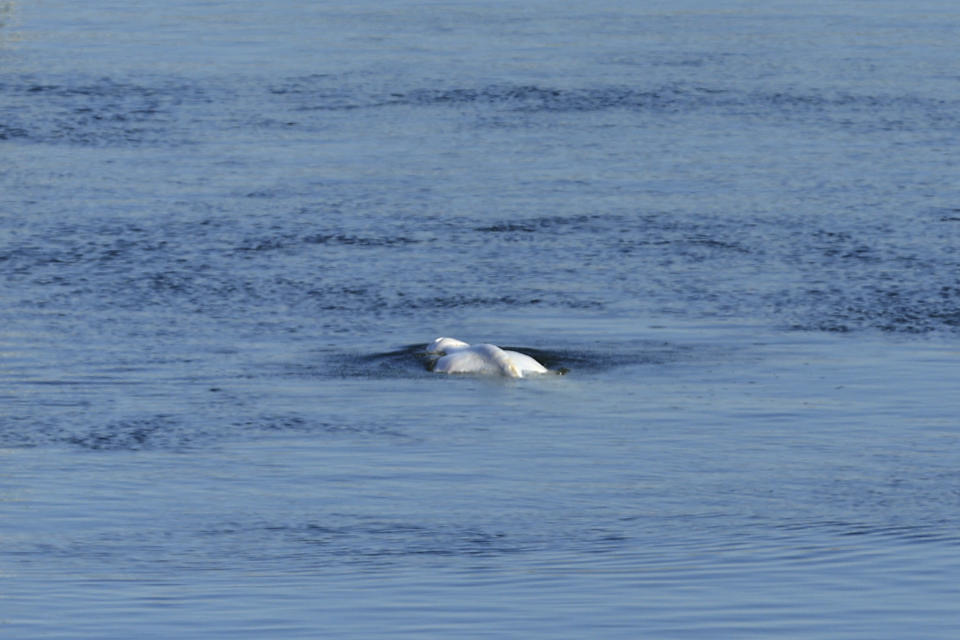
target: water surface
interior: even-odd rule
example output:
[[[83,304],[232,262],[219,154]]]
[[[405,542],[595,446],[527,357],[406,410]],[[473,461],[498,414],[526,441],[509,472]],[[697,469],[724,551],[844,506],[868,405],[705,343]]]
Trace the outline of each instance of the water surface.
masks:
[[[948,3],[706,3],[692,1],[641,5],[540,3],[168,3],[160,10],[108,2],[0,4],[0,634],[18,638],[318,637],[635,637],[952,638],[959,632],[958,593],[960,242],[956,41],[960,22]],[[439,335],[518,348],[570,373],[517,380],[435,375],[424,369],[418,349]]]

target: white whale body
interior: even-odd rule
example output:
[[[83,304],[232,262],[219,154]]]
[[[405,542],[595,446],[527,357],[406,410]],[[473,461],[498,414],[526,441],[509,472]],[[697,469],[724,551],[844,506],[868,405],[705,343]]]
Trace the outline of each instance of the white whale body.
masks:
[[[433,372],[450,373],[477,373],[502,375],[519,379],[530,373],[548,373],[547,369],[533,358],[521,353],[503,349],[492,344],[470,344],[453,338],[441,337],[434,340],[427,348],[428,353],[440,355],[433,367]]]

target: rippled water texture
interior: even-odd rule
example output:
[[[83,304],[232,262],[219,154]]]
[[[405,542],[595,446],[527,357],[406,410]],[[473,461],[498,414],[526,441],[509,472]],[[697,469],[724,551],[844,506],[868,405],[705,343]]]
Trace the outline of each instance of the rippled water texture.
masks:
[[[0,636],[27,638],[313,637],[564,638],[954,638],[959,632],[960,368],[959,17],[950,2],[678,3],[439,2],[267,3],[0,2]],[[515,380],[431,373],[421,350],[441,334],[516,349],[568,374]]]

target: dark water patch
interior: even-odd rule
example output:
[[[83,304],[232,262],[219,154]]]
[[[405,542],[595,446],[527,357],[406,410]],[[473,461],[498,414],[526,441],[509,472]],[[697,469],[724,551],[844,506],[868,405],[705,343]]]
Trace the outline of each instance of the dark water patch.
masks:
[[[99,451],[136,451],[147,449],[181,450],[190,447],[196,437],[187,430],[183,422],[168,415],[159,415],[145,418],[118,421],[95,426],[88,431],[64,436],[64,441],[81,448]]]
[[[427,343],[409,345],[392,351],[369,354],[345,353],[330,353],[323,355],[325,364],[318,368],[311,368],[311,375],[334,375],[347,378],[357,377],[368,378],[405,378],[424,374],[429,371],[431,358],[425,351]]]
[[[0,140],[8,140],[18,138],[25,138],[29,137],[29,132],[23,128],[3,123],[0,123]]]
[[[397,372],[408,370],[411,362],[416,363],[418,368],[428,372],[430,368],[429,364],[431,357],[426,351],[427,343],[409,345],[393,351],[361,356],[359,358],[360,363],[373,365],[382,371]]]
[[[22,543],[16,553],[25,561],[32,556],[53,557],[73,561],[83,558],[95,558],[100,563],[122,563],[128,569],[132,566],[147,568],[153,565],[199,568],[233,567],[238,561],[249,567],[267,568],[276,565],[288,572],[324,570],[336,565],[387,565],[419,558],[494,557],[543,550],[551,543],[537,534],[466,524],[427,522],[419,523],[383,518],[330,514],[327,518],[302,522],[290,522],[258,519],[218,521],[195,530],[153,531],[140,530],[131,535],[106,532],[63,543]]]
[[[836,91],[809,92],[791,91],[774,91],[759,93],[751,93],[740,100],[743,107],[771,108],[787,116],[814,117],[836,126],[874,132],[918,130],[929,128],[935,130],[947,129],[954,130],[960,123],[960,118],[957,114],[957,101],[902,94],[871,94]]]
[[[191,137],[186,130],[189,120],[183,117],[193,105],[208,105],[213,99],[204,86],[181,78],[169,77],[146,77],[131,81],[107,77],[71,77],[52,83],[28,76],[7,78],[2,90],[10,99],[10,107],[0,110],[0,114],[6,122],[3,128],[19,132],[18,137],[35,142],[51,144],[64,143],[85,146],[177,145],[186,143]]]
[[[272,93],[280,95],[308,93],[315,90],[321,86],[329,86],[335,84],[341,84],[342,77],[331,74],[321,74],[318,73],[288,78],[269,85],[268,90]]]
[[[624,367],[643,366],[653,366],[687,362],[694,358],[706,357],[704,351],[693,346],[655,341],[637,341],[626,344],[611,345],[600,342],[588,349],[579,349],[571,348],[548,350],[525,347],[503,347],[509,349],[527,353],[551,369],[567,369],[572,373],[601,372]],[[715,357],[714,353],[708,357]]]
[[[689,313],[734,314],[767,312],[778,324],[809,330],[846,331],[869,329],[905,333],[957,330],[960,305],[957,258],[948,232],[919,227],[912,236],[858,223],[809,230],[795,228],[782,220],[751,217],[736,221],[686,212],[619,212],[500,220],[463,232],[453,247],[436,237],[405,232],[406,221],[398,220],[396,233],[357,233],[346,230],[302,231],[313,215],[302,212],[282,220],[261,217],[232,224],[227,218],[180,217],[161,223],[138,220],[34,225],[0,247],[0,280],[6,280],[8,301],[32,307],[67,311],[164,308],[219,317],[258,314],[282,316],[284,308],[298,314],[349,314],[364,313],[406,317],[450,311],[530,308],[600,310],[631,298],[657,309],[684,303]],[[426,267],[392,283],[386,271],[400,268],[409,256]],[[928,217],[923,224],[950,227],[949,223]],[[510,244],[523,241],[523,252]],[[472,261],[464,265],[464,250]],[[264,229],[271,221],[277,230]]]
[[[472,87],[371,87],[355,80],[325,75],[312,75],[292,78],[271,85],[268,90],[271,94],[291,100],[301,109],[330,110],[351,110],[367,108],[406,106],[411,107],[456,107],[495,108],[510,112],[588,112],[614,109],[651,110],[675,109],[679,103],[701,103],[704,96],[715,96],[724,92],[698,86],[688,87],[677,84],[668,84],[655,87],[606,86],[582,88],[559,87],[529,84],[494,84]]]
[[[241,432],[245,437],[255,437],[268,436],[275,433],[312,435],[321,437],[338,436],[365,436],[399,438],[409,437],[393,426],[379,423],[326,420],[318,420],[298,415],[273,415],[267,414],[235,421],[231,426],[231,431]]]
[[[363,562],[415,556],[496,556],[534,550],[537,546],[531,536],[524,537],[512,535],[502,531],[488,531],[478,527],[450,525],[433,525],[374,520],[339,527],[312,523],[279,532],[286,534],[289,540],[300,545],[309,545],[325,555],[332,550],[352,562]]]
[[[26,272],[52,266],[75,273],[80,269],[86,272],[115,264],[123,266],[180,263],[187,257],[195,255],[198,247],[185,245],[178,240],[189,236],[195,241],[210,240],[207,226],[201,223],[181,223],[170,221],[164,223],[92,221],[85,224],[58,223],[32,228],[6,247],[0,247],[0,254],[14,263],[17,269]]]
[[[420,106],[473,106],[494,107],[507,111],[525,113],[555,112],[560,113],[592,112],[618,109],[634,111],[671,111],[701,103],[703,96],[709,94],[698,87],[689,88],[678,85],[666,85],[652,88],[646,87],[613,86],[582,88],[566,88],[532,85],[517,85],[503,84],[474,88],[432,89],[417,89],[406,92],[392,94],[398,103]]]
[[[929,334],[939,332],[955,332],[960,326],[960,300],[945,304],[932,304],[922,300],[910,300],[884,301],[882,296],[865,299],[861,297],[824,300],[820,304],[808,303],[817,309],[792,324],[793,329],[846,333],[853,331],[876,330],[888,333],[915,334]]]
[[[310,74],[303,76],[296,76],[283,79],[269,81],[266,86],[266,91],[271,95],[290,101],[298,111],[345,111],[394,104],[398,102],[397,98],[389,93],[371,89],[360,80],[341,74]]]
[[[494,107],[517,112],[581,112],[620,108],[636,109],[661,107],[675,102],[689,91],[675,85],[651,89],[627,87],[565,88],[531,85],[495,84],[478,87],[416,88],[405,90],[398,88],[373,88],[327,76],[310,76],[290,79],[270,89],[271,93],[295,99],[303,109],[348,110],[364,108],[403,106],[425,107],[440,106],[455,106]],[[700,94],[695,88],[691,93]]]
[[[448,295],[420,295],[420,289],[385,289],[378,283],[368,283],[364,285],[334,285],[310,288],[306,293],[319,308],[334,310],[362,309],[378,313],[406,316],[434,314],[471,309],[494,310],[502,309],[547,308],[589,310],[603,309],[605,305],[602,300],[589,298],[577,294],[522,290],[511,293],[496,295],[479,294],[474,295],[452,292]],[[433,288],[463,289],[465,287],[449,286]],[[480,284],[472,287],[480,290]],[[505,285],[501,288],[516,288]]]
[[[266,562],[297,557],[304,568],[328,565],[332,562],[354,565],[381,564],[427,557],[447,558],[496,557],[539,552],[547,550],[572,549],[589,553],[606,553],[627,543],[627,537],[600,529],[551,531],[536,527],[508,526],[498,527],[485,523],[471,523],[469,517],[460,522],[428,519],[413,522],[382,517],[362,517],[331,513],[326,519],[292,523],[256,521],[246,522],[225,522],[208,527],[200,535],[216,539],[220,549],[241,548],[247,561]],[[252,549],[273,550],[257,556],[250,556]]]
[[[293,414],[268,414],[246,417],[218,416],[201,414],[195,416],[159,415],[130,418],[91,423],[79,418],[54,424],[39,424],[26,419],[8,418],[0,421],[0,447],[35,447],[57,445],[67,445],[90,451],[111,452],[164,451],[179,453],[188,453],[207,450],[225,442],[265,438],[295,434],[301,437],[336,438],[346,437],[405,438],[410,437],[390,424],[345,420],[324,420]]]
[[[694,236],[688,240],[689,245],[696,247],[703,247],[709,249],[714,249],[722,251],[731,251],[739,253],[748,254],[755,252],[745,247],[738,242],[710,237],[704,236]]]
[[[66,310],[164,308],[219,317],[293,312],[325,315],[332,324],[347,323],[350,313],[374,319],[469,309],[541,308],[600,311],[626,304],[653,314],[683,312],[692,316],[761,316],[780,325],[829,330],[875,329],[898,332],[957,330],[956,259],[949,236],[957,212],[946,206],[922,222],[938,226],[934,234],[911,220],[902,225],[879,222],[892,214],[853,207],[820,216],[809,211],[745,213],[734,206],[715,211],[704,205],[632,210],[621,202],[608,211],[591,199],[561,215],[539,215],[557,208],[550,189],[534,195],[551,206],[516,204],[516,215],[479,213],[464,218],[418,217],[408,202],[386,213],[378,198],[317,193],[316,185],[292,184],[288,187],[245,186],[230,193],[252,196],[240,202],[176,203],[177,219],[140,217],[137,223],[97,222],[96,201],[82,209],[63,208],[63,218],[83,222],[27,226],[26,232],[0,248],[0,279],[12,284],[10,295],[25,305]],[[505,84],[470,89],[384,90],[360,79],[320,74],[277,83],[258,81],[233,92],[179,78],[36,78],[6,81],[2,88],[17,100],[44,99],[97,113],[87,100],[122,105],[127,116],[151,119],[171,114],[184,128],[198,131],[208,115],[185,111],[223,100],[225,131],[239,120],[231,112],[266,90],[276,100],[308,96],[322,100],[327,90],[385,105],[383,98],[408,105],[471,104],[487,114],[513,109],[576,110],[578,104],[626,104],[641,90],[621,87],[564,88]],[[660,92],[679,106],[757,104],[760,113],[775,119],[788,112],[876,113],[886,108],[923,111],[951,106],[928,100],[798,90],[771,92],[706,91],[704,87],[671,85]],[[294,209],[277,209],[275,200],[296,196],[318,200]],[[398,200],[416,201],[425,191],[401,191]],[[256,112],[278,106],[253,101]],[[458,232],[457,243],[446,242],[451,227]]]
[[[554,236],[555,240],[568,243],[570,233],[579,236],[598,236],[605,246],[613,246],[619,253],[629,252],[636,248],[670,245],[671,251],[686,248],[713,249],[748,254],[762,252],[761,242],[765,239],[760,237],[755,223],[749,221],[732,224],[729,220],[703,217],[686,212],[681,214],[637,211],[629,214],[617,213],[582,214],[569,216],[539,216],[522,220],[510,220],[475,228],[476,231],[503,235],[539,233],[544,237]]]
[[[580,214],[569,216],[539,216],[522,220],[512,220],[499,222],[473,229],[480,232],[509,234],[514,233],[528,233],[552,231],[560,233],[566,232],[593,233],[598,233],[615,226],[623,221],[623,217],[619,215],[597,214]]]
[[[91,77],[44,79],[29,76],[7,77],[0,90],[12,98],[10,107],[1,110],[0,139],[22,139],[45,143],[65,143],[86,146],[176,146],[196,143],[210,133],[204,129],[209,122],[226,119],[237,126],[262,130],[291,129],[299,125],[323,125],[307,112],[407,107],[416,108],[449,107],[474,110],[483,122],[496,119],[491,112],[510,114],[578,114],[619,110],[653,116],[710,111],[727,117],[800,118],[818,126],[869,131],[954,130],[958,125],[958,102],[905,95],[873,95],[848,92],[771,90],[766,92],[739,92],[728,87],[678,83],[643,86],[614,85],[579,87],[561,87],[545,85],[497,84],[476,87],[414,88],[371,86],[357,78],[320,74],[275,81],[251,78],[242,91],[229,90],[214,77],[203,81],[171,75],[135,78]]]
[[[843,229],[817,230],[789,245],[784,255],[810,286],[787,294],[785,308],[810,315],[798,325],[811,328],[833,327],[842,330],[876,329],[887,332],[918,333],[955,330],[957,313],[960,308],[960,264],[954,248],[952,235],[940,229],[941,222],[920,218],[896,229],[880,224],[855,224]]]
[[[946,520],[928,523],[874,523],[858,521],[827,520],[803,523],[791,523],[780,526],[783,530],[791,532],[801,532],[818,531],[841,537],[888,538],[908,543],[943,543],[954,545],[960,544],[960,537],[955,528],[956,522]]]
[[[162,450],[185,451],[198,446],[202,438],[179,417],[170,413],[116,420],[92,421],[80,416],[65,417],[54,422],[42,422],[11,417],[0,420],[0,445],[13,447],[32,447],[65,444],[92,451],[123,451]]]
[[[473,87],[376,88],[330,76],[319,75],[290,79],[270,88],[272,94],[293,101],[300,110],[351,110],[402,106],[470,108],[475,111],[497,110],[506,113],[586,113],[616,110],[656,115],[708,111],[727,116],[797,118],[835,127],[875,131],[914,130],[921,128],[954,129],[958,125],[957,101],[923,97],[914,95],[857,93],[853,91],[772,89],[768,91],[739,91],[728,86],[675,82],[649,86],[610,85],[571,87],[525,84],[495,84]]]
[[[821,251],[825,259],[852,260],[862,262],[879,263],[882,259],[878,252],[877,247],[870,244],[864,239],[849,232],[821,231],[815,232],[812,248]]]
[[[187,529],[181,521],[176,529],[143,528],[133,531],[104,530],[63,540],[47,537],[36,540],[20,541],[13,551],[21,562],[50,557],[71,563],[93,558],[99,565],[122,564],[124,568],[206,568],[235,567],[238,562],[249,568],[280,568],[285,572],[324,571],[335,565],[354,567],[367,566],[376,567],[435,559],[463,558],[468,559],[513,557],[522,554],[549,552],[573,552],[591,554],[606,554],[629,545],[629,537],[597,527],[578,528],[570,526],[549,529],[481,521],[465,515],[459,519],[452,515],[439,520],[426,515],[418,521],[386,516],[360,516],[341,513],[320,514],[301,520],[267,519],[252,513],[250,519],[228,518]]]
[[[423,243],[421,239],[402,234],[392,235],[359,235],[347,233],[315,233],[302,236],[297,240],[306,246],[356,247],[361,249],[372,248],[402,248]]]
[[[405,246],[419,243],[420,241],[411,237],[401,236],[381,237],[348,235],[340,233],[333,233],[325,234],[320,233],[300,236],[273,237],[259,240],[247,240],[236,250],[241,251],[265,251],[295,247],[302,244],[315,245],[373,247],[386,247]]]
[[[499,233],[512,233],[516,232],[531,233],[536,231],[537,227],[533,224],[517,223],[508,223],[500,223],[476,228],[477,231]]]
[[[939,216],[939,221],[947,223],[960,222],[960,207],[948,207],[944,208],[939,208],[933,209],[931,213],[934,215]]]
[[[456,309],[476,307],[489,308],[508,307],[515,308],[542,304],[542,299],[538,297],[518,297],[511,295],[489,296],[456,294],[445,296],[436,296],[413,302],[414,306],[437,309]]]

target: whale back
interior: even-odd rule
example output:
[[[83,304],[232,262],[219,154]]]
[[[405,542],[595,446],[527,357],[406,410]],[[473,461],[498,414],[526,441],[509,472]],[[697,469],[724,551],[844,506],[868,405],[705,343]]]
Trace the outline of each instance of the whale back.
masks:
[[[503,375],[510,377],[519,378],[523,377],[522,371],[517,366],[507,352],[492,344],[480,344],[473,347],[478,353],[482,353]]]
[[[480,344],[460,348],[456,348],[451,352],[439,358],[434,365],[433,371],[444,373],[478,373],[499,374],[509,377],[520,378],[524,375],[506,352],[492,344]]]
[[[545,373],[548,371],[543,365],[533,358],[525,354],[509,350],[504,350],[504,352],[515,366],[522,372],[529,373]]]

